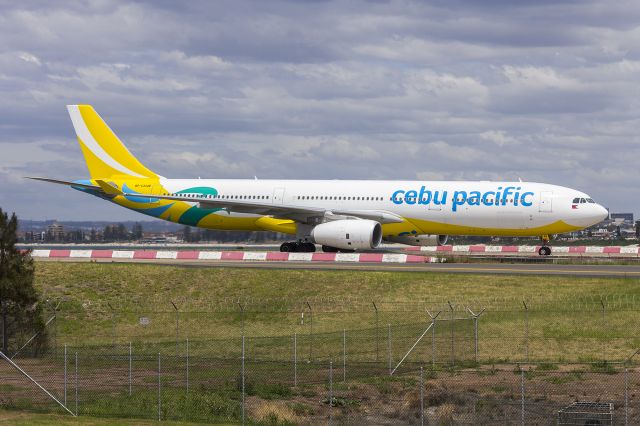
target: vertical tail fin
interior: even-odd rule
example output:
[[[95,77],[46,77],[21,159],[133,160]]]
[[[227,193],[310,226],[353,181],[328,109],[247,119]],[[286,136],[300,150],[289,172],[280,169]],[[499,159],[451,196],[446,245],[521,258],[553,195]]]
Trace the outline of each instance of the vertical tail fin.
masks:
[[[135,178],[155,178],[160,177],[147,168],[133,156],[115,134],[90,105],[68,105],[67,107],[90,174],[91,178],[106,178],[116,175],[122,175]]]

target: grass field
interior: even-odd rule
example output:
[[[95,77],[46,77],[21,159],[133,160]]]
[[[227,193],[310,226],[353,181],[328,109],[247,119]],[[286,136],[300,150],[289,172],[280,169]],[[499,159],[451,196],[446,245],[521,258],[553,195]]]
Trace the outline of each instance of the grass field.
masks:
[[[294,302],[315,298],[359,298],[384,302],[404,302],[429,301],[439,303],[444,300],[471,302],[497,299],[569,301],[585,297],[601,296],[606,298],[640,296],[639,279],[536,276],[419,273],[409,272],[314,271],[294,270],[258,270],[237,268],[188,268],[140,264],[68,263],[40,262],[37,266],[37,284],[46,298],[67,298],[66,306],[80,308],[85,304],[91,304],[96,309],[106,309],[108,303],[119,309],[152,309],[167,310],[171,308],[170,301],[177,301],[185,311],[209,310],[225,299],[255,299],[284,298]]]
[[[51,307],[61,302],[56,320],[49,325],[50,351],[40,357],[18,357],[18,363],[61,399],[68,383],[70,407],[74,408],[76,388],[81,421],[64,415],[28,413],[19,410],[59,413],[60,409],[7,364],[0,363],[0,408],[0,424],[123,424],[148,424],[162,411],[162,419],[181,419],[211,423],[240,422],[243,394],[250,425],[287,425],[308,422],[308,418],[326,424],[329,411],[327,381],[332,371],[336,420],[360,419],[360,423],[411,423],[419,406],[418,369],[425,366],[425,397],[431,424],[498,422],[496,415],[517,418],[523,376],[532,413],[550,415],[577,398],[604,398],[622,406],[627,379],[624,367],[610,362],[626,360],[640,345],[640,329],[637,325],[640,300],[639,279],[378,272],[273,270],[229,268],[193,268],[132,264],[38,262],[36,284]],[[429,323],[426,309],[433,313],[441,311],[434,335],[430,331],[407,359],[398,376],[388,377],[388,364],[396,365]],[[466,307],[476,312],[486,309],[478,321],[478,365],[475,361],[474,327]],[[630,389],[640,389],[640,377],[631,364]],[[245,334],[245,361],[241,361],[241,336]],[[65,365],[62,345],[69,344],[69,357]],[[566,366],[555,363],[588,363],[592,365]]]
[[[60,415],[4,410],[0,409],[0,424],[19,426],[72,426],[76,425],[95,426],[109,425],[110,426],[121,426],[138,425],[142,426],[151,425],[157,425],[158,422],[153,420],[133,419],[125,419],[103,418],[84,416],[78,418],[74,418],[68,415]],[[163,424],[175,426],[185,426],[197,424],[186,422],[163,421]]]
[[[180,322],[177,340],[191,339],[194,353],[236,356],[241,332],[253,340],[249,349],[255,357],[281,360],[290,356],[290,340],[294,333],[299,334],[301,348],[310,343],[327,350],[316,350],[314,356],[329,358],[341,350],[344,329],[348,331],[351,350],[364,361],[371,360],[385,345],[388,324],[393,325],[394,356],[400,356],[425,327],[428,318],[424,309],[443,311],[438,319],[465,318],[452,324],[440,322],[437,328],[439,359],[445,360],[450,331],[470,355],[473,325],[466,307],[476,312],[486,309],[479,321],[479,358],[481,362],[520,361],[527,349],[531,358],[543,361],[580,362],[606,359],[623,360],[640,346],[640,330],[635,319],[639,312],[640,288],[638,279],[380,272],[275,270],[261,270],[225,268],[189,268],[135,264],[63,263],[37,263],[37,284],[46,299],[63,300],[57,331],[57,343],[82,344],[127,343],[152,345],[157,343],[176,348],[176,319]],[[141,326],[138,319],[143,315],[149,319],[149,325]],[[429,347],[421,347],[423,357],[430,356]],[[379,309],[377,322],[372,300]],[[524,311],[522,300],[528,303],[529,313]],[[246,307],[241,316],[238,300]],[[178,319],[171,300],[179,307]],[[234,344],[218,344],[229,338]],[[313,322],[305,300],[310,303]]]

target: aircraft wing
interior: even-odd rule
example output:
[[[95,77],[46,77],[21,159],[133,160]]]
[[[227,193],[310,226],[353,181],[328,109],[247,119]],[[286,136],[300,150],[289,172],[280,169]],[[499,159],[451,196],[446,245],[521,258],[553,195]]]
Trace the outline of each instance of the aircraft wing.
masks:
[[[97,185],[39,177],[26,177],[31,179],[74,187],[93,190],[111,196],[137,197],[144,196],[151,198],[198,203],[201,208],[214,210],[221,209],[229,212],[257,214],[279,218],[289,219],[304,223],[310,222],[311,218],[326,217],[338,219],[348,217],[378,221],[382,224],[389,223],[400,223],[405,220],[396,214],[382,210],[365,210],[331,209],[320,207],[265,203],[251,200],[234,200],[211,198],[207,196],[195,194],[161,195],[133,193],[126,193],[101,180],[97,180]]]
[[[399,223],[405,221],[402,217],[386,211],[378,210],[359,210],[337,209],[329,209],[322,207],[304,206],[284,204],[275,204],[249,200],[234,200],[210,198],[206,196],[200,196],[196,194],[187,195],[183,194],[180,195],[148,195],[152,198],[172,200],[177,201],[194,202],[198,203],[201,208],[208,209],[221,209],[230,212],[257,214],[295,220],[301,222],[307,222],[310,218],[315,217],[347,216],[356,218],[373,220],[383,223]],[[124,196],[141,196],[137,193],[123,193]]]

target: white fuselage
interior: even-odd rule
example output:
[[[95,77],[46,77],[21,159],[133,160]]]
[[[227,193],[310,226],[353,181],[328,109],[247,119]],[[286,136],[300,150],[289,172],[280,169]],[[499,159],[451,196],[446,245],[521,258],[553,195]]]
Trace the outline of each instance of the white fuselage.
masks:
[[[425,181],[311,180],[255,180],[161,179],[162,186],[171,193],[194,187],[214,187],[218,194],[209,196],[223,199],[252,201],[293,206],[324,208],[328,210],[367,210],[386,211],[402,217],[415,224],[417,234],[430,234],[434,233],[476,235],[539,235],[562,232],[585,228],[601,221],[608,215],[607,211],[583,192],[560,186],[527,182],[451,181]],[[232,213],[233,216],[245,217],[254,215]],[[222,215],[230,215],[225,212],[216,212]]]

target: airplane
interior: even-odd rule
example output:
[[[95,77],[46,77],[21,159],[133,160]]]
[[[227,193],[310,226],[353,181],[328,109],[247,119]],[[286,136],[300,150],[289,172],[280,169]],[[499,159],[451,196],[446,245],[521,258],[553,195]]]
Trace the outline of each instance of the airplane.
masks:
[[[608,216],[608,211],[583,192],[560,186],[534,182],[457,181],[323,180],[219,179],[170,179],[159,175],[145,166],[134,156],[90,105],[68,105],[68,109],[80,147],[89,171],[90,179],[67,181],[42,177],[29,178],[68,186],[138,212],[157,218],[186,225],[215,230],[271,231],[292,235],[292,240],[281,244],[281,252],[314,252],[318,243],[327,252],[376,249],[384,242],[420,246],[444,245],[452,235],[479,236],[536,236],[542,239],[539,255],[551,255],[550,235],[580,230],[600,222]]]

